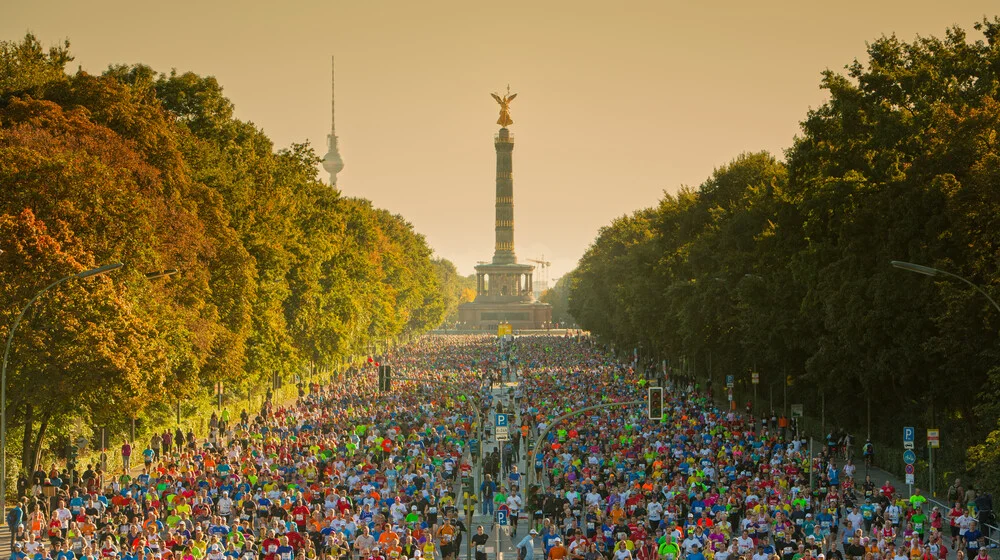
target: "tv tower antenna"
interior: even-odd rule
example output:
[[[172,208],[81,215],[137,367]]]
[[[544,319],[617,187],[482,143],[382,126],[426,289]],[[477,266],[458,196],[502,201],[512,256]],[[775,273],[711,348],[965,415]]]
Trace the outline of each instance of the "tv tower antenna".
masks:
[[[328,142],[328,152],[324,157],[322,163],[323,167],[330,175],[330,185],[336,187],[337,185],[337,175],[344,167],[344,163],[339,153],[338,144],[335,127],[335,60],[331,55],[331,126],[330,133],[327,138]]]

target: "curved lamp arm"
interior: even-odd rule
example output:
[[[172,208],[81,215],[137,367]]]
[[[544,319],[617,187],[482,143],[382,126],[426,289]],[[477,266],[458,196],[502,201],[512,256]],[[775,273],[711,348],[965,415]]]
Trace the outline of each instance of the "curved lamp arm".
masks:
[[[945,276],[958,280],[970,286],[982,295],[1000,312],[1000,305],[985,291],[980,287],[962,276],[938,269],[912,263],[900,261],[891,261],[892,266],[905,270],[921,274],[932,277]]]
[[[81,279],[115,270],[124,266],[119,262],[87,270],[61,278],[53,282],[37,293],[28,302],[21,310],[15,321],[9,330],[4,352],[2,367],[0,371],[0,511],[3,511],[6,505],[6,455],[5,451],[6,439],[6,371],[13,338],[15,332],[27,311],[38,299],[42,295],[54,287],[68,280],[76,278]]]

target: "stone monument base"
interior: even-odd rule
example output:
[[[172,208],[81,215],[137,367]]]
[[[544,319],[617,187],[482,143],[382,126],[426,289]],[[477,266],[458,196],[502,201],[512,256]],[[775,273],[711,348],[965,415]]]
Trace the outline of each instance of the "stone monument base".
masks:
[[[541,329],[549,327],[552,320],[552,308],[550,304],[535,302],[491,303],[468,302],[459,305],[459,320],[465,327],[495,333],[500,323],[509,323],[515,329]]]

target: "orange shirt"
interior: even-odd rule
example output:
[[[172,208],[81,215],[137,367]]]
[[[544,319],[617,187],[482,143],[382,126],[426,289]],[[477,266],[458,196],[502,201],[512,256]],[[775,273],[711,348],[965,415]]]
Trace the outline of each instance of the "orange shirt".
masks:
[[[450,524],[445,524],[439,529],[438,534],[441,539],[441,542],[446,544],[451,542],[454,537],[454,529]]]
[[[549,550],[549,556],[550,560],[561,560],[567,556],[567,550],[562,544],[558,544]]]

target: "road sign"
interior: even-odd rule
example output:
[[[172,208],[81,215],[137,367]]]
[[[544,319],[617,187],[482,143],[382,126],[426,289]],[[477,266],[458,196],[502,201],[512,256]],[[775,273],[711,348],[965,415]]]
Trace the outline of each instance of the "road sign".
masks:
[[[906,474],[905,477],[905,483],[909,485],[915,484],[914,483],[914,475],[912,474]]]
[[[904,427],[903,438],[903,445],[904,449],[911,450],[914,448],[915,431],[915,427]]]
[[[504,427],[508,427],[508,414],[504,413],[497,413],[495,417],[495,425],[497,428]]]
[[[916,454],[912,449],[908,449],[904,451],[903,458],[904,462],[908,465],[914,464],[916,460]]]
[[[752,372],[752,384],[756,385],[759,384],[759,373],[757,372]]]
[[[791,418],[802,418],[804,415],[804,408],[802,404],[792,404],[790,408],[791,408]]]
[[[80,436],[75,442],[76,447],[80,450],[82,450],[89,444],[89,440],[86,438],[82,436]]]
[[[513,330],[511,324],[498,324],[497,336],[512,335]]]
[[[497,518],[499,526],[504,527],[508,525],[508,512],[504,510],[497,510]]]
[[[726,378],[726,386],[730,388],[734,387],[735,383],[735,379],[733,375],[727,375]]]
[[[914,474],[914,472],[915,468],[913,464],[909,464],[905,465],[905,474],[910,475]]]
[[[927,434],[928,448],[940,448],[940,438],[938,429],[928,429]]]
[[[734,399],[732,387],[727,390],[728,401],[733,401]]]
[[[496,436],[497,442],[502,442],[509,441],[510,439],[508,428],[505,427],[501,428],[497,428]]]

